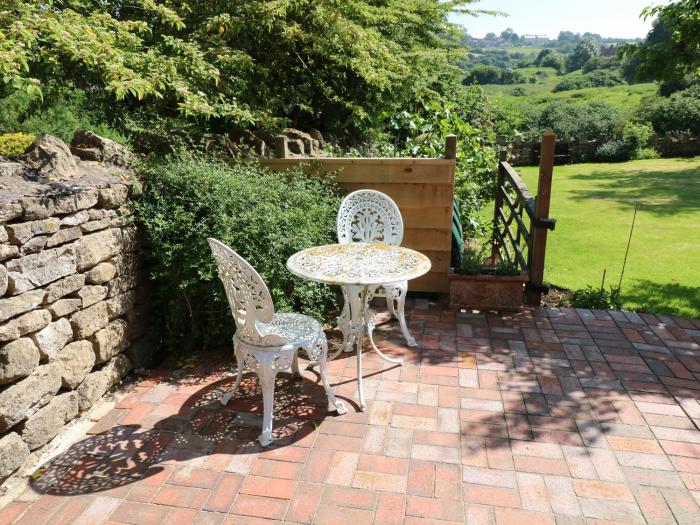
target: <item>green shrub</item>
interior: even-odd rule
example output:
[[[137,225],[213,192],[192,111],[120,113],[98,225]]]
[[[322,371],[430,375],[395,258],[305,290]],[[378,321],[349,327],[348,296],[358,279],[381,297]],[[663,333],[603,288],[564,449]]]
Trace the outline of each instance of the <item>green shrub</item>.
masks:
[[[630,153],[630,157],[633,159],[638,159],[641,154],[641,151],[647,146],[649,139],[653,133],[651,125],[642,123],[628,122],[623,129],[623,140]]]
[[[694,86],[686,90],[677,92],[666,98],[662,98],[657,102],[642,110],[643,117],[651,123],[656,131],[661,134],[676,131],[689,131],[700,136],[700,86]]]
[[[643,148],[637,153],[636,159],[641,160],[649,160],[656,159],[660,158],[660,153],[656,149],[652,148]]]
[[[604,134],[611,135],[615,129],[618,117],[618,113],[614,107],[602,102],[578,103],[572,103],[565,101],[552,101],[538,108],[538,112],[532,119],[528,132],[540,136],[544,131],[553,130],[560,139],[573,139],[582,136],[592,140]]]
[[[599,146],[596,151],[595,157],[598,162],[624,162],[629,161],[632,157],[632,153],[629,147],[623,141],[613,140]]]
[[[305,177],[300,170],[273,173],[254,162],[229,165],[217,161],[182,156],[147,161],[142,168],[146,189],[136,207],[150,238],[151,274],[156,291],[156,312],[162,346],[172,352],[185,351],[211,346],[228,345],[234,328],[229,307],[206,238],[215,237],[231,247],[251,263],[267,283],[277,310],[298,310],[321,318],[335,303],[335,291],[329,287],[294,278],[285,267],[285,261],[294,253],[307,247],[335,242],[335,219],[340,200],[333,178]]]
[[[621,75],[616,71],[608,70],[596,70],[588,74],[566,78],[561,81],[553,88],[553,92],[557,92],[575,90],[594,87],[612,87],[626,83]]]
[[[571,305],[576,308],[607,310],[619,310],[622,308],[621,291],[618,287],[611,287],[609,291],[604,289],[597,289],[589,285],[584,288],[573,291],[571,298]]]
[[[8,133],[0,135],[0,155],[5,156],[17,156],[23,154],[27,147],[32,144],[35,138],[35,135],[23,133]]]
[[[483,262],[483,255],[481,251],[466,245],[462,252],[461,262],[458,273],[465,275],[478,275],[482,272]]]

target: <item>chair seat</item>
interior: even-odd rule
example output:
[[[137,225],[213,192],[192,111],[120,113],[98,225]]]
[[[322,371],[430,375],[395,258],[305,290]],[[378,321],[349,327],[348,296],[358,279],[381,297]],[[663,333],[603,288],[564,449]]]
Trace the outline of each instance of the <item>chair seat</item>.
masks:
[[[290,344],[294,346],[303,347],[318,338],[319,332],[323,333],[322,326],[318,321],[308,316],[297,313],[275,313],[271,322],[267,323],[258,323],[258,329],[263,337],[269,335],[275,334],[283,337],[288,340]]]

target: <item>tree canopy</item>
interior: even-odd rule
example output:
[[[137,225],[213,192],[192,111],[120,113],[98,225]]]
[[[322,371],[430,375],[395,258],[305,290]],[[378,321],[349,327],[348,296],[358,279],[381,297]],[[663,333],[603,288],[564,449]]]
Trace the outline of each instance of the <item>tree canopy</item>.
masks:
[[[458,84],[459,71],[452,65],[460,58],[459,31],[446,17],[452,11],[473,13],[466,7],[475,0],[266,0],[190,2],[183,0],[6,0],[0,8],[0,76],[5,87],[42,95],[54,88],[79,88],[108,95],[105,100],[118,101],[117,108],[144,108],[155,114],[171,114],[218,123],[263,126],[279,121],[304,126],[356,130],[373,125],[388,112],[441,96],[452,86]]]
[[[643,18],[657,17],[652,29],[643,43],[625,46],[622,53],[637,65],[637,77],[641,80],[656,80],[668,82],[675,82],[689,76],[696,77],[700,74],[700,0],[681,0],[665,5],[649,6],[642,11]]]

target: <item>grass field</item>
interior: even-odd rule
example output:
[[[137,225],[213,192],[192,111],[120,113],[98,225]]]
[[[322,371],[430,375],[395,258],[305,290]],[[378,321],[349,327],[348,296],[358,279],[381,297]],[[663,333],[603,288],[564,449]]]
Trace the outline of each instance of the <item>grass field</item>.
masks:
[[[552,195],[551,216],[558,220],[556,230],[549,235],[545,278],[548,282],[571,289],[581,288],[587,285],[600,286],[603,270],[607,269],[607,284],[618,284],[635,205],[640,204],[623,283],[623,298],[626,308],[662,313],[669,313],[700,319],[700,157],[690,159],[665,159],[636,161],[620,164],[583,164],[555,167]],[[535,194],[538,168],[517,169]]]
[[[554,86],[566,78],[580,77],[582,73],[578,71],[561,76],[557,76],[555,70],[551,68],[524,68],[519,70],[527,74],[533,74],[539,71],[546,72],[549,76],[539,80],[537,84],[495,85],[483,85],[484,92],[495,105],[507,104],[516,108],[526,106],[540,106],[552,101],[567,101],[573,103],[579,103],[596,101],[605,102],[618,109],[622,119],[626,121],[637,108],[643,100],[658,97],[658,87],[656,83],[646,83],[608,87],[587,88],[553,93]],[[516,87],[523,91],[524,95],[511,95]]]

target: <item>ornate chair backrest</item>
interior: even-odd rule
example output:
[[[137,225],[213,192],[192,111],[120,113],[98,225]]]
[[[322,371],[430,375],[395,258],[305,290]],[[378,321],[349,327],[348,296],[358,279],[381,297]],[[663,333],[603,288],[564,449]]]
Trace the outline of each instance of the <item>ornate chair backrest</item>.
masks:
[[[403,237],[403,221],[398,207],[392,199],[383,193],[373,190],[358,190],[348,195],[341,204],[337,217],[337,228],[338,240],[340,244],[356,242],[381,242],[393,245],[400,245]]]
[[[264,281],[253,267],[237,253],[216,239],[207,239],[218,267],[219,276],[223,283],[237,329],[237,336],[243,340],[258,345],[265,344],[265,338],[261,333],[256,323],[269,323],[274,317],[274,307],[270,293]]]

